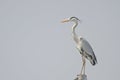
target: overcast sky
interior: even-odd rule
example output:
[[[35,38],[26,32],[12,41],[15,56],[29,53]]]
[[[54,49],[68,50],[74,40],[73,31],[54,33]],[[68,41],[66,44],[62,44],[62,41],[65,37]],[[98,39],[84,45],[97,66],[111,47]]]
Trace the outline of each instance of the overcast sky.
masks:
[[[86,73],[89,80],[119,80],[120,78],[120,21],[120,0],[58,0],[4,0],[0,0],[0,80],[73,80],[80,71],[82,64],[81,56],[75,47],[76,45],[73,40],[71,34],[71,29],[72,23],[67,23],[63,24],[59,22],[63,19],[73,16],[78,17],[82,22],[77,28],[77,34],[82,36],[88,40],[92,46],[98,60],[98,64],[96,66],[92,66],[87,60]]]

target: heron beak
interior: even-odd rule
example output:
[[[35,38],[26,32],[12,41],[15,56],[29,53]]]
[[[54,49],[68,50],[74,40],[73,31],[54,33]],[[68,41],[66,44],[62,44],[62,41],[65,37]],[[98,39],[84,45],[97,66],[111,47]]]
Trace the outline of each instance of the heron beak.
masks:
[[[60,22],[62,23],[69,22],[69,20],[67,19],[65,19]]]

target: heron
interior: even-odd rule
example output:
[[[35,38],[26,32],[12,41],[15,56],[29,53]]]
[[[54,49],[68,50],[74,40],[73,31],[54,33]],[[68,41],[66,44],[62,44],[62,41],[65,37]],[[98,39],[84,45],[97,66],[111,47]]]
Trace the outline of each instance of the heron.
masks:
[[[85,71],[86,59],[90,61],[90,62],[93,66],[96,65],[97,61],[96,57],[93,50],[91,46],[87,40],[81,36],[80,37],[76,34],[75,30],[78,25],[78,23],[82,20],[80,20],[76,17],[69,17],[71,18],[67,18],[63,20],[62,19],[62,23],[69,22],[73,22],[74,23],[72,27],[72,35],[74,40],[77,45],[76,46],[77,50],[78,50],[82,57],[82,66],[81,70],[80,75],[83,74],[85,74]]]

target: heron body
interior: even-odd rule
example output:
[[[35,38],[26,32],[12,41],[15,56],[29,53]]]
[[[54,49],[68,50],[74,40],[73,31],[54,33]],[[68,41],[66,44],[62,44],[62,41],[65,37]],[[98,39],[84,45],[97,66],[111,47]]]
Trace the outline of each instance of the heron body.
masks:
[[[77,44],[77,48],[81,55],[83,56],[90,61],[92,65],[95,65],[97,62],[96,57],[92,48],[88,42],[88,41],[81,37],[79,38],[80,40],[79,44]]]
[[[79,38],[75,31],[76,27],[78,26],[78,22],[80,22],[80,20],[76,17],[71,17],[67,19],[65,19],[61,22],[74,22],[73,26],[72,27],[72,35],[74,40],[77,45],[76,46],[77,50],[79,51],[82,56],[83,66],[82,65],[81,75],[84,68],[84,75],[85,73],[85,62],[86,64],[85,58],[89,60],[92,65],[95,65],[97,62],[97,60],[93,50],[91,46],[87,40],[80,36]]]

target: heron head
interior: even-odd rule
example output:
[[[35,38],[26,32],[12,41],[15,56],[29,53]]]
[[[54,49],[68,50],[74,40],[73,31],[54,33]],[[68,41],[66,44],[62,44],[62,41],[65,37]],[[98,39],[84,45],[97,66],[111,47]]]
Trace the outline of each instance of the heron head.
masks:
[[[76,17],[72,17],[62,20],[62,23],[67,22],[76,22],[81,21]]]

